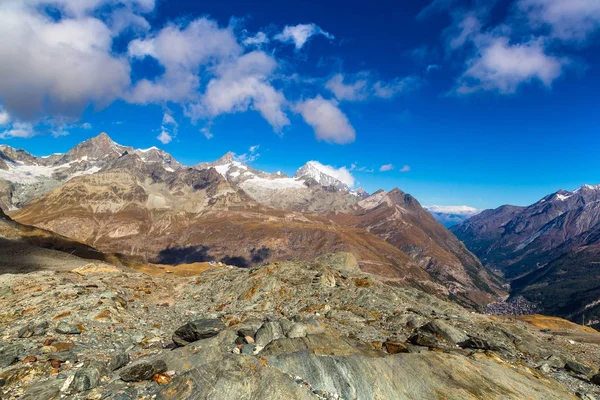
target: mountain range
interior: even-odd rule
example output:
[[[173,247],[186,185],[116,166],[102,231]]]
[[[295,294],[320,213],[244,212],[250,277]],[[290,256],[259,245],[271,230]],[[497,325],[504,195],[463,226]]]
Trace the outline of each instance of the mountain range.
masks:
[[[204,162],[192,167],[184,167],[167,153],[155,148],[139,150],[117,144],[105,133],[77,145],[67,153],[38,158],[24,151],[4,146],[0,149],[4,164],[0,171],[3,205],[16,221],[49,230],[85,243],[106,252],[117,252],[159,263],[176,264],[216,260],[243,267],[255,265],[277,259],[309,259],[332,252],[347,251],[355,254],[363,271],[378,275],[398,284],[410,284],[475,307],[484,305],[504,294],[502,282],[493,274],[489,273],[458,239],[437,222],[414,198],[398,189],[368,194],[362,190],[352,190],[318,162],[310,161],[291,178],[283,174],[259,171],[239,161],[230,153],[213,162]]]
[[[522,207],[506,205],[493,210],[487,210],[452,228],[452,232],[489,268],[499,272],[511,281],[511,292],[513,296],[523,295],[538,306],[541,312],[562,316],[580,322],[584,319],[590,324],[597,325],[600,321],[600,286],[597,282],[600,277],[600,186],[585,185],[573,191],[560,190],[546,196],[530,206]]]

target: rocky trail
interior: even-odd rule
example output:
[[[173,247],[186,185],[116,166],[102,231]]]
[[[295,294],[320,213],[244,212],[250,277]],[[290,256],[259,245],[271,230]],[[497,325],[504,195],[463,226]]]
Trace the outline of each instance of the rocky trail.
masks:
[[[248,269],[216,265],[195,276],[179,276],[162,272],[153,275],[97,262],[71,271],[39,271],[26,274],[4,274],[0,276],[0,391],[2,399],[284,399],[539,399],[600,398],[597,371],[600,361],[598,343],[580,342],[520,320],[476,314],[410,287],[397,287],[360,271],[352,254],[342,253],[319,258],[312,262],[279,262]]]

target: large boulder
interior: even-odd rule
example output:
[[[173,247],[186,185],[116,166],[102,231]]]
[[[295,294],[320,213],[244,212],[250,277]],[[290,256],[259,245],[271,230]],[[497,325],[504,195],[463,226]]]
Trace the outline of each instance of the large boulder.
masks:
[[[122,380],[126,382],[136,382],[150,380],[156,374],[164,372],[167,370],[167,365],[162,359],[157,359],[153,360],[144,360],[136,363],[122,370],[119,375]]]
[[[176,346],[180,347],[196,341],[213,337],[217,335],[226,328],[223,322],[219,319],[199,319],[194,321],[189,322],[177,329],[172,337],[172,339]]]

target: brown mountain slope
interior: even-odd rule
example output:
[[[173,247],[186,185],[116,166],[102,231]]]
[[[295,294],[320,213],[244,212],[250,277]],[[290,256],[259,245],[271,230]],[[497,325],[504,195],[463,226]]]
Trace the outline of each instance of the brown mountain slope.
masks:
[[[172,264],[217,260],[241,266],[248,266],[275,259],[310,259],[322,254],[347,250],[355,254],[363,270],[400,282],[428,286],[437,292],[455,297],[471,305],[484,305],[500,292],[489,287],[494,283],[486,276],[476,275],[477,265],[456,239],[434,220],[414,199],[407,197],[403,207],[400,201],[405,195],[398,191],[391,192],[379,206],[369,208],[369,199],[352,214],[339,214],[331,217],[262,207],[211,168],[206,170],[183,169],[155,179],[135,172],[134,163],[114,167],[93,175],[74,178],[59,188],[38,198],[13,216],[21,222],[36,225],[86,242],[105,251],[114,251],[140,256],[150,261]],[[474,263],[465,268],[460,262]]]
[[[380,237],[409,255],[434,277],[445,284],[453,295],[475,304],[481,304],[492,300],[503,293],[501,281],[483,268],[478,260],[459,240],[432,217],[430,213],[423,209],[416,199],[398,189],[395,189],[389,193],[379,192],[360,202],[352,214],[338,214],[333,218],[343,224],[362,228]]]
[[[308,259],[334,251],[349,251],[355,254],[364,270],[394,280],[429,285],[439,292],[446,291],[436,283],[403,252],[363,230],[331,223],[329,219],[315,215],[269,209],[255,204],[243,191],[234,189],[224,178],[213,169],[199,171],[191,169],[176,172],[167,182],[159,184],[143,182],[123,170],[75,178],[59,188],[37,199],[15,214],[15,218],[86,242],[106,251],[115,251],[141,256],[150,261],[173,264],[215,260],[221,260],[234,265],[247,266],[273,259]]]
[[[118,256],[103,253],[95,248],[49,231],[35,227],[24,225],[12,220],[0,208],[0,273],[26,273],[41,269],[58,270],[68,270],[82,266],[92,262],[99,261],[120,264]]]

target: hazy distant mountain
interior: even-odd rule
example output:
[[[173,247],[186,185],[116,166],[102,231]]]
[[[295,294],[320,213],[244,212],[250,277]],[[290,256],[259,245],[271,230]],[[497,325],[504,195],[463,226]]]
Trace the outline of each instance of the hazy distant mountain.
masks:
[[[424,206],[424,208],[432,214],[435,219],[447,228],[454,226],[461,223],[479,213],[479,210],[468,206],[440,206],[435,205],[431,206]]]

